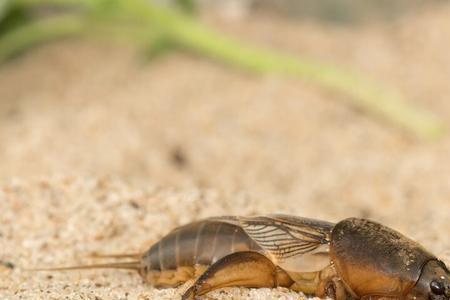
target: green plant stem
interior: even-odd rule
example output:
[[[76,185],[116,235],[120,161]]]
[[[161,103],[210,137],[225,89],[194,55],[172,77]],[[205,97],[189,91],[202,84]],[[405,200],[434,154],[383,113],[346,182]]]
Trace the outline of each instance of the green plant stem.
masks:
[[[280,55],[272,52],[246,46],[241,43],[223,36],[207,29],[188,17],[169,10],[141,0],[130,0],[126,2],[131,12],[152,21],[165,30],[176,41],[186,48],[219,61],[241,68],[260,73],[276,73],[290,76],[317,83],[328,88],[350,96],[348,100],[351,104],[369,113],[384,118],[416,135],[426,139],[434,139],[444,135],[444,125],[433,115],[415,107],[411,104],[404,102],[396,92],[387,90],[369,81],[362,79],[363,77],[346,70],[314,61]]]
[[[346,100],[354,106],[360,108],[373,115],[380,116],[385,119],[413,134],[426,139],[434,139],[443,135],[445,131],[444,124],[434,116],[404,101],[399,94],[381,87],[357,74],[339,67],[307,59],[276,54],[276,53],[245,45],[206,28],[192,18],[174,10],[157,5],[147,0],[130,0],[118,1],[107,2],[114,6],[115,14],[108,11],[110,22],[114,22],[114,18],[118,16],[129,16],[129,19],[136,20],[149,26],[143,30],[150,28],[160,33],[178,45],[188,50],[224,63],[243,69],[262,74],[270,74],[274,73],[301,79],[315,83],[348,96]],[[94,15],[100,15],[102,11],[96,12],[94,11],[105,4],[105,0],[15,0],[22,5],[38,5],[42,4],[63,5],[78,5],[94,12]]]
[[[84,30],[86,24],[83,18],[76,16],[63,16],[61,17],[56,17],[29,23],[11,31],[2,36],[0,40],[0,62],[5,60],[24,51],[32,46],[52,40],[58,39],[81,34]]]
[[[56,5],[67,6],[90,6],[94,5],[100,1],[98,0],[14,0],[14,4],[26,7],[29,7],[43,5],[53,5],[58,6]]]

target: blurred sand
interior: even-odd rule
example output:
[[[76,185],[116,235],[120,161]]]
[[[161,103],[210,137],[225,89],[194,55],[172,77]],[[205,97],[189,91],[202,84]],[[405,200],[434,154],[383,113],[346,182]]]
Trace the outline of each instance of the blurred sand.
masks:
[[[345,96],[332,94],[305,83],[273,77],[255,77],[190,55],[172,54],[143,65],[131,49],[93,42],[65,41],[40,48],[0,69],[0,202],[0,286],[0,299],[171,299],[180,293],[175,290],[157,290],[143,284],[138,276],[129,272],[108,270],[61,273],[33,273],[22,271],[24,267],[64,265],[91,261],[85,257],[94,250],[103,253],[143,250],[175,226],[202,217],[227,214],[252,214],[281,212],[334,221],[350,216],[369,217],[404,232],[450,263],[450,137],[434,143],[419,142],[386,125],[342,104]],[[450,4],[411,13],[391,23],[371,23],[359,28],[321,25],[311,21],[291,22],[260,16],[231,23],[206,18],[205,22],[250,42],[289,53],[314,57],[346,65],[397,88],[412,102],[428,108],[445,120],[450,120],[450,57],[448,53],[450,37]],[[301,295],[284,290],[251,290],[237,288],[211,294],[212,299],[299,299]],[[14,264],[15,268],[9,269],[6,262]]]

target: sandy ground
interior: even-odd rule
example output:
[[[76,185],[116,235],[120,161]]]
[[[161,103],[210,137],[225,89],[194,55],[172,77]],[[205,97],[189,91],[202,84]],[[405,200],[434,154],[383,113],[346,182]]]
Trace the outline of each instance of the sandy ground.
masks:
[[[107,270],[63,273],[35,273],[23,271],[27,267],[64,265],[92,261],[86,256],[95,251],[106,253],[144,250],[173,227],[201,217],[228,214],[256,214],[281,212],[334,221],[350,216],[369,217],[399,230],[417,240],[450,264],[450,136],[431,144],[414,140],[381,121],[372,119],[342,104],[345,96],[331,94],[309,84],[275,77],[256,77],[192,56],[174,53],[143,65],[132,49],[91,42],[65,41],[43,47],[0,68],[0,261],[0,299],[171,299],[180,294],[178,290],[157,290],[143,284],[139,277],[131,272]],[[309,21],[299,22],[279,20],[262,16],[231,22],[205,19],[212,26],[251,42],[297,55],[305,55],[343,64],[396,87],[413,103],[426,107],[450,123],[450,57],[448,53],[450,37],[450,4],[411,13],[391,23],[372,23],[356,28],[348,26],[326,26]],[[284,290],[234,288],[212,294],[212,299],[301,299],[302,295]]]

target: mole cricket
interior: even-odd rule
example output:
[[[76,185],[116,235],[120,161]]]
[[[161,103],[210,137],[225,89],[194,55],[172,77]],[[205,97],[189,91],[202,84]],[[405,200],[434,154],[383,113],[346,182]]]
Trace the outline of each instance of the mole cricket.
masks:
[[[182,294],[182,299],[196,299],[216,289],[235,286],[250,287],[284,287],[310,295],[332,298],[336,300],[357,299],[428,300],[450,300],[450,272],[446,265],[416,242],[388,227],[366,219],[351,218],[335,223],[286,215],[275,214],[266,216],[246,217],[231,216],[215,217],[193,222],[174,229],[143,253],[114,255],[108,257],[133,259],[114,263],[44,269],[38,270],[65,270],[103,268],[111,268],[136,270],[145,281],[159,288],[176,287],[190,280],[194,283]]]

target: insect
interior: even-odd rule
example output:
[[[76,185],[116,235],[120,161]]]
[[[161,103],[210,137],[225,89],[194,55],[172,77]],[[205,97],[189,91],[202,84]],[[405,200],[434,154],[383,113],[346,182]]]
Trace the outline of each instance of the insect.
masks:
[[[450,300],[450,273],[445,264],[417,243],[398,232],[378,223],[366,219],[348,218],[335,224],[323,221],[286,215],[273,215],[250,217],[238,217],[232,216],[208,218],[179,227],[170,232],[143,254],[121,255],[115,257],[134,258],[134,261],[50,269],[59,270],[98,268],[119,268],[136,270],[145,281],[157,287],[174,287],[193,279],[193,285],[183,293],[182,299],[194,299],[219,288],[235,286],[254,287],[285,287],[320,297],[330,297],[337,300],[355,299],[442,300]]]

